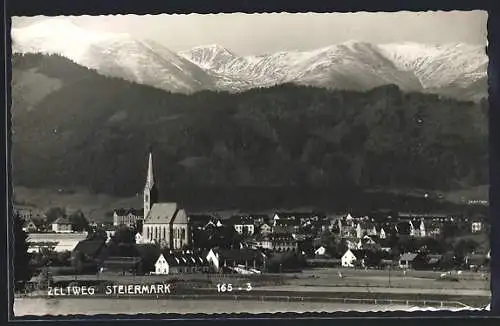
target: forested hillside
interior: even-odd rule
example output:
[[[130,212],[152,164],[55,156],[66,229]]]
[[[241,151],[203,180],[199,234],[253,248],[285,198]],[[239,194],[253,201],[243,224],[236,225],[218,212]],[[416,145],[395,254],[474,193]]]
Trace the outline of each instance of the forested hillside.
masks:
[[[233,94],[204,91],[191,95],[173,94],[158,89],[100,75],[59,56],[25,55],[13,57],[13,175],[15,184],[31,187],[61,187],[84,186],[93,191],[117,195],[133,195],[142,190],[146,171],[146,156],[149,145],[153,145],[156,177],[162,187],[245,187],[289,186],[339,189],[350,186],[367,187],[439,189],[444,190],[465,188],[488,183],[487,103],[460,102],[431,95],[404,93],[391,84],[364,93],[285,85]]]

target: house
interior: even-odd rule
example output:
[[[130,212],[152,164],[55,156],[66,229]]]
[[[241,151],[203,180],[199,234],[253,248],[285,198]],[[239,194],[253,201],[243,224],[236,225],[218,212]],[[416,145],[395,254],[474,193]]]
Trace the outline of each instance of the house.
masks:
[[[273,246],[273,244],[271,240],[271,235],[267,234],[269,235],[259,235],[255,236],[252,238],[247,240],[246,243],[250,248],[257,249],[263,249],[272,250]]]
[[[64,217],[60,217],[54,221],[51,225],[52,227],[52,231],[56,233],[71,233],[72,231],[72,225],[68,218]]]
[[[474,233],[478,233],[482,231],[483,227],[483,225],[481,221],[473,221],[471,224],[471,232]]]
[[[385,231],[383,227],[380,228],[379,237],[381,239],[387,239],[387,236]]]
[[[345,217],[337,220],[337,226],[340,238],[346,238],[353,237],[357,236],[358,231],[358,227],[354,219],[351,214],[349,214]]]
[[[24,231],[30,233],[38,232],[41,230],[43,223],[43,221],[39,219],[35,218],[30,218],[32,219],[27,220],[25,225],[23,228]]]
[[[285,251],[296,251],[298,247],[298,243],[297,242],[291,234],[272,234],[270,237],[272,249],[274,251],[280,252]]]
[[[433,268],[437,268],[442,259],[443,256],[439,254],[428,254],[426,257],[426,262],[427,266]]]
[[[298,232],[300,228],[300,223],[297,219],[291,218],[287,218],[289,219],[274,219],[273,221],[272,228],[272,232],[275,233],[286,233],[290,234]]]
[[[174,202],[158,202],[158,190],[153,175],[153,169],[152,152],[149,155],[148,169],[144,191],[144,218],[142,235],[145,240],[151,243],[158,243],[163,247],[167,247],[171,249],[181,249],[185,247],[191,246],[191,233],[189,227],[189,220],[185,210]]]
[[[137,234],[136,232],[135,239],[135,243],[138,244],[145,244],[148,242],[143,238],[142,234],[138,232]]]
[[[240,235],[248,236],[252,236],[255,232],[255,225],[254,221],[250,216],[240,215],[234,215],[229,218],[229,222],[235,229]]]
[[[126,257],[118,256],[116,257],[110,256],[103,261],[100,266],[100,273],[113,273],[123,275],[133,275],[142,274],[142,259],[139,257]]]
[[[327,252],[325,247],[323,246],[321,246],[314,251],[315,256],[324,256],[326,253]]]
[[[239,265],[245,266],[247,268],[259,269],[265,264],[267,257],[261,252],[257,250],[246,249],[240,250],[226,250],[217,248],[213,248],[208,252],[206,259],[209,263],[212,269],[217,272],[221,272],[228,268],[230,269]]]
[[[419,255],[416,253],[403,253],[399,259],[399,267],[403,269],[406,269],[413,268],[413,266],[416,260]]]
[[[362,250],[357,250],[347,249],[347,250],[341,258],[341,263],[342,267],[353,267],[357,265],[358,264],[362,266],[364,266],[364,260],[366,256],[366,251]]]
[[[369,221],[361,221],[356,224],[356,236],[359,240],[360,239],[365,235],[374,236],[378,234],[376,226],[373,222]]]
[[[191,229],[195,230],[196,229],[200,230],[204,230],[207,225],[211,225],[215,226],[214,220],[215,220],[214,216],[213,216],[209,214],[191,214],[190,212],[189,217],[189,222]]]
[[[160,254],[155,264],[155,274],[160,275],[180,274],[197,273],[201,272],[205,273],[209,272],[209,264],[206,258],[199,255],[193,254],[188,251],[181,253],[174,253],[170,251]]]
[[[250,218],[253,220],[255,227],[259,226],[265,223],[269,222],[269,216],[266,214],[249,214]]]
[[[131,228],[138,228],[142,222],[143,218],[144,218],[143,214],[143,210],[133,209],[117,209],[113,211],[113,226],[125,225]]]
[[[269,234],[271,235],[263,236],[259,235],[250,239],[246,242],[250,248],[259,249],[265,249],[277,252],[292,251],[296,251],[298,248],[298,243],[294,236],[289,234]]]
[[[478,269],[486,265],[488,261],[487,255],[481,254],[473,254],[466,256],[464,260],[467,267],[471,269]]]
[[[264,236],[268,235],[272,233],[272,228],[269,224],[265,223],[259,227],[260,231],[260,234]]]
[[[417,227],[416,229],[414,221],[408,221],[409,227],[409,236],[412,237],[417,237]]]
[[[29,206],[19,205],[15,205],[13,209],[15,215],[19,216],[21,219],[27,222],[33,219],[41,220],[45,220],[46,218],[46,214],[40,209],[35,207]]]
[[[360,239],[359,240],[357,244],[357,248],[355,249],[365,249],[372,248],[378,244],[369,236],[367,234]]]

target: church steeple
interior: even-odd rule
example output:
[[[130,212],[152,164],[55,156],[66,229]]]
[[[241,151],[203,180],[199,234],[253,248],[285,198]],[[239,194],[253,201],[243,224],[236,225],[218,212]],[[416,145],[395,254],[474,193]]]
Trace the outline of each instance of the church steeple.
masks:
[[[148,168],[146,181],[145,188],[150,189],[154,186],[153,166],[152,156],[152,152],[150,152],[149,155]]]
[[[151,149],[149,153],[148,168],[146,180],[144,191],[144,218],[146,218],[153,204],[157,202],[157,188],[154,180],[153,169],[153,161]]]

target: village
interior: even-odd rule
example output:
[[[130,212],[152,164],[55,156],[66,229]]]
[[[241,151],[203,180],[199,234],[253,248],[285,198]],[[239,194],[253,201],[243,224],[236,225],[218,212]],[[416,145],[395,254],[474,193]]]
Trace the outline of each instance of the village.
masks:
[[[457,214],[394,212],[383,210],[372,212],[348,212],[329,214],[313,211],[279,211],[268,213],[242,213],[224,216],[216,212],[208,213],[190,212],[176,203],[159,201],[153,173],[152,153],[150,154],[142,208],[119,208],[110,213],[112,220],[106,223],[89,221],[79,209],[69,213],[60,208],[44,210],[15,206],[15,216],[23,220],[29,243],[30,265],[35,273],[28,289],[35,290],[46,289],[52,283],[75,284],[83,282],[122,282],[127,279],[146,284],[168,279],[185,280],[185,288],[207,286],[207,280],[220,289],[220,280],[230,280],[236,276],[241,284],[248,284],[253,289],[294,284],[299,287],[317,282],[316,286],[359,287],[409,287],[419,289],[420,283],[415,276],[443,282],[428,284],[423,287],[459,288],[466,285],[469,289],[485,288],[488,283],[490,251],[488,243],[488,225],[484,217]]]

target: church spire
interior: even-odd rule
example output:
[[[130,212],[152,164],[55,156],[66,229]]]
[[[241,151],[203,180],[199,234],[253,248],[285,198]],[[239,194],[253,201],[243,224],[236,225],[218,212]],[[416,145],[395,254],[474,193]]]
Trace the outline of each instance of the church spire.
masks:
[[[154,179],[153,172],[153,163],[152,152],[151,149],[149,153],[148,168],[146,180],[144,191],[144,218],[146,218],[153,205],[157,202],[158,198],[158,194]]]
[[[149,158],[147,175],[145,188],[151,190],[154,184],[153,168],[153,164],[152,153],[150,150],[149,154]]]

